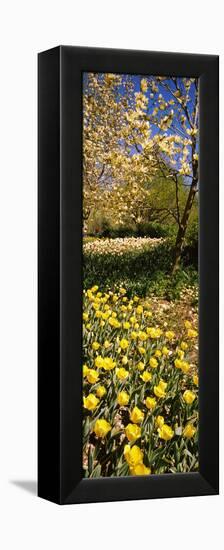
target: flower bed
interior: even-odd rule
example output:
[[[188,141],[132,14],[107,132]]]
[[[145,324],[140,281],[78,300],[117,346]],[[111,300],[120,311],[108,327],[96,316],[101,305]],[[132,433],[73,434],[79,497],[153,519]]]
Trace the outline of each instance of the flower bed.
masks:
[[[150,247],[150,248],[155,246],[164,241],[164,239],[160,238],[138,237],[128,237],[124,238],[103,238],[105,239],[100,238],[85,242],[85,238],[84,241],[83,249],[85,253],[107,254],[121,254],[125,252],[140,251]]]
[[[129,300],[123,287],[117,292],[100,293],[96,285],[84,292],[83,307],[83,392],[83,468],[85,477],[141,475],[196,471],[198,467],[198,386],[197,359],[192,363],[192,350],[197,344],[198,336],[194,320],[185,319],[174,332],[171,327],[165,328],[166,320],[161,321],[161,317],[150,302],[140,300],[138,295]]]

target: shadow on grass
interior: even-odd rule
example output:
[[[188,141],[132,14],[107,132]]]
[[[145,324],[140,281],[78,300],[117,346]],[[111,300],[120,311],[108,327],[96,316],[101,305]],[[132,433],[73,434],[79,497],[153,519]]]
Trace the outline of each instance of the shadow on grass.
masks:
[[[173,247],[172,242],[165,242],[153,248],[148,248],[138,251],[126,251],[122,254],[110,253],[105,254],[89,253],[84,253],[84,289],[90,288],[97,283],[101,291],[106,291],[111,288],[115,290],[120,286],[124,286],[129,297],[136,294],[140,297],[144,297],[148,295],[154,295],[171,299],[179,299],[181,291],[184,286],[193,286],[197,284],[197,266],[193,264],[189,256],[186,263],[183,258],[181,267],[174,275],[170,276],[173,256]]]

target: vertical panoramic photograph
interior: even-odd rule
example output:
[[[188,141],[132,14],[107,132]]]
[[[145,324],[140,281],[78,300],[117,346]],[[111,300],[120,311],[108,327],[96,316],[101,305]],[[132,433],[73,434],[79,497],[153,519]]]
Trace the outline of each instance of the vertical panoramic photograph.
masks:
[[[84,72],[82,83],[82,121],[83,249],[83,327],[82,331],[83,381],[83,478],[157,475],[169,473],[185,473],[199,471],[198,433],[199,427],[198,404],[199,381],[198,368],[198,307],[199,291],[198,282],[199,184],[199,102],[198,79],[189,77],[161,76]]]

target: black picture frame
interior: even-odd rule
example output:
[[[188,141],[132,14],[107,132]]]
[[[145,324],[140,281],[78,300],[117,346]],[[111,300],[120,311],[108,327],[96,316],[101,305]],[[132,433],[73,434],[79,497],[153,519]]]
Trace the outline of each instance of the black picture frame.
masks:
[[[38,61],[38,298],[38,496],[61,504],[217,494],[219,490],[218,395],[218,138],[218,72],[219,56],[60,46],[39,54]],[[199,77],[200,97],[200,244],[199,248],[200,282],[200,319],[199,342],[200,386],[199,407],[200,415],[199,446],[200,464],[198,473],[154,475],[139,477],[87,479],[82,479],[82,401],[81,356],[82,324],[81,320],[82,298],[82,75],[83,71]]]

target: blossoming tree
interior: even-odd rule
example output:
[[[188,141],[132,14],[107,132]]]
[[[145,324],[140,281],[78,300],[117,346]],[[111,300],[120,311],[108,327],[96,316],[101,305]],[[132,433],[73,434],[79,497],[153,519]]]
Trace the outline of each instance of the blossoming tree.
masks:
[[[198,80],[193,78],[161,77],[150,77],[141,81],[142,94],[147,92],[148,86],[150,90],[150,98],[154,109],[149,113],[148,117],[152,125],[160,131],[154,135],[154,143],[152,147],[157,157],[158,164],[166,179],[174,181],[175,185],[176,207],[176,221],[178,226],[173,267],[174,271],[178,266],[183,245],[189,217],[198,188],[198,126],[199,108],[198,85]],[[182,174],[187,188],[186,199],[183,209],[180,208],[178,178]],[[156,153],[156,144],[159,145]]]
[[[84,218],[88,219],[92,209],[100,206],[107,210],[115,212],[120,224],[126,216],[138,222],[142,212],[147,211],[158,217],[162,214],[173,216],[177,225],[177,233],[173,264],[173,272],[178,267],[190,214],[198,187],[198,81],[192,78],[160,77],[152,77],[138,78],[138,91],[135,78],[127,75],[103,74],[88,74],[84,83],[83,108],[84,117],[83,132],[83,171],[84,193]],[[154,182],[161,182],[166,194],[173,196],[171,205],[165,201],[161,205],[161,197],[165,197],[158,184],[158,193]]]

